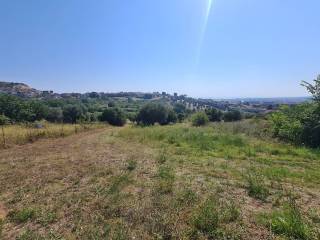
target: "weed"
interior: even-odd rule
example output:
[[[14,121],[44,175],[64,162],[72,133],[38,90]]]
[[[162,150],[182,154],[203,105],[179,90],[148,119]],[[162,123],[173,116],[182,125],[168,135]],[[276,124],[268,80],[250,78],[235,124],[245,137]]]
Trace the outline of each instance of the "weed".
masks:
[[[37,222],[44,226],[46,226],[53,223],[57,220],[57,216],[55,212],[46,211],[42,211],[44,212],[41,212],[40,216],[38,217]]]
[[[320,212],[318,211],[316,210],[318,209],[310,209],[309,211],[309,215],[312,221],[317,224],[320,224]]]
[[[275,211],[269,215],[264,217],[269,219],[270,228],[275,234],[284,236],[290,239],[305,240],[313,239],[312,234],[313,236],[312,229],[302,216],[301,212],[296,203],[291,197],[288,202],[284,205],[283,209],[279,211]]]
[[[269,190],[265,184],[264,181],[265,181],[264,178],[256,173],[249,173],[246,178],[247,180],[247,187],[249,196],[253,197],[260,200],[265,201],[269,195]]]
[[[158,180],[156,184],[156,185],[155,189],[157,193],[164,194],[172,193],[174,184],[175,176],[173,169],[169,167],[165,166],[160,166],[158,170],[157,176]]]
[[[34,209],[30,208],[26,208],[19,211],[16,211],[9,213],[9,218],[11,218],[14,222],[19,223],[23,223],[28,221],[29,220],[33,219],[35,217],[35,213],[36,213]]]
[[[164,164],[167,160],[168,158],[167,153],[167,149],[165,148],[161,148],[161,150],[160,150],[157,158],[157,162],[160,164]]]
[[[133,160],[129,160],[127,164],[127,170],[132,171],[136,169],[137,165],[137,161]]]
[[[229,223],[229,222],[233,222],[239,219],[240,215],[240,210],[238,206],[236,205],[234,201],[232,201],[225,203],[225,205],[223,206],[222,217],[223,221]]]
[[[214,237],[216,234],[217,230],[219,226],[219,207],[215,199],[208,199],[197,209],[193,216],[192,223],[195,229],[200,232],[210,237]]]
[[[129,179],[128,175],[122,175],[114,178],[108,191],[109,194],[114,194],[118,193],[121,189],[130,183],[130,179]]]
[[[177,194],[176,199],[176,205],[177,207],[189,206],[193,204],[197,199],[197,194],[193,191],[190,189],[184,189]]]

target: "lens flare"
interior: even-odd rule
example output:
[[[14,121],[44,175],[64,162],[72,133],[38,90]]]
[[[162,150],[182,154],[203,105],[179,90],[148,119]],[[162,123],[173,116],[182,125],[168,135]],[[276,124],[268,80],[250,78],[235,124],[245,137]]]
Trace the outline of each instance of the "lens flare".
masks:
[[[196,70],[197,72],[200,62],[200,61],[203,45],[205,38],[207,30],[209,20],[212,8],[213,0],[204,0],[206,1],[206,5],[204,19],[203,24],[201,28],[199,43],[197,51],[196,60]]]

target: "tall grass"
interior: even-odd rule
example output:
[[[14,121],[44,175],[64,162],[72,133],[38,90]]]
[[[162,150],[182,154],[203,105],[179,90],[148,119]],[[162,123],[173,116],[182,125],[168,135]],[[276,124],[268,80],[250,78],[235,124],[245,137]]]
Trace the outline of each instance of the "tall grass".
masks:
[[[6,144],[0,144],[0,148],[5,148],[9,147],[13,145],[21,145],[27,143],[33,142],[43,138],[52,138],[63,137],[89,130],[103,127],[103,124],[58,124],[46,123],[41,125],[43,126],[40,128],[35,127],[37,126],[24,124],[14,125],[9,125],[4,127],[4,135]]]

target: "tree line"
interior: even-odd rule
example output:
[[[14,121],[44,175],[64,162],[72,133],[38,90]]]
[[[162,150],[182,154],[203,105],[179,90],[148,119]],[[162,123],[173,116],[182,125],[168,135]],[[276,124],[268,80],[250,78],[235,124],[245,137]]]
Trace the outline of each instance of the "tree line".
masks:
[[[96,122],[98,121],[107,122],[112,125],[119,126],[123,126],[127,121],[127,119],[140,125],[152,125],[156,123],[163,125],[172,123],[181,122],[190,117],[195,112],[186,108],[186,104],[180,103],[176,103],[172,106],[168,104],[156,102],[152,102],[142,105],[134,112],[125,112],[113,99],[107,102],[94,99],[53,99],[49,100],[29,99],[25,99],[15,96],[4,94],[0,94],[0,114],[3,122],[10,123],[14,123],[33,122],[43,120],[56,123],[61,123]],[[205,116],[205,122],[210,121],[234,121],[241,120],[242,116],[239,111],[231,111],[225,112],[215,109],[208,109],[203,112]]]

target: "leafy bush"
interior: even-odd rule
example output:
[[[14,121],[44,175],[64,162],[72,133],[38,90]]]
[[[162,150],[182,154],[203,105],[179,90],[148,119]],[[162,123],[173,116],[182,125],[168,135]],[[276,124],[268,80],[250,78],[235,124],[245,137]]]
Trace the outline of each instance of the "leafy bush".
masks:
[[[107,122],[112,125],[117,126],[122,126],[126,123],[126,119],[125,115],[120,109],[116,108],[107,108],[102,114],[100,118],[101,121]]]
[[[208,116],[207,117],[206,113],[202,112],[198,112],[198,113],[193,114],[191,118],[192,125],[195,126],[202,126],[206,125],[209,121]]]
[[[72,123],[74,124],[83,117],[85,111],[84,106],[79,104],[75,105],[74,105],[68,104],[70,105],[66,105],[63,110],[63,118],[64,122],[68,123]]]
[[[205,111],[208,116],[209,120],[209,121],[214,122],[220,122],[222,119],[223,113],[221,111],[214,108],[210,109],[208,109]]]
[[[149,103],[142,107],[138,114],[137,118],[137,122],[144,125],[152,125],[156,123],[159,123],[160,125],[164,125],[168,123],[169,109],[165,106],[163,104],[155,103]]]
[[[285,106],[281,107],[279,111],[271,115],[269,119],[271,123],[272,131],[274,135],[282,140],[294,143],[299,144],[305,145],[313,147],[320,147],[320,109],[316,104],[312,103],[307,103],[294,106]]]
[[[168,111],[167,123],[176,123],[178,119],[178,118],[175,112],[171,109]]]
[[[230,110],[232,111],[225,112],[223,116],[224,121],[228,122],[239,121],[242,119],[242,116],[240,111],[236,110]]]
[[[314,79],[315,84],[313,85],[306,82],[303,83],[303,86],[306,86],[307,90],[313,95],[313,103],[307,103],[301,104],[294,106],[282,106],[279,111],[272,114],[269,118],[274,136],[286,141],[296,144],[300,144],[312,147],[320,147],[320,75],[315,81]]]

